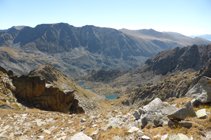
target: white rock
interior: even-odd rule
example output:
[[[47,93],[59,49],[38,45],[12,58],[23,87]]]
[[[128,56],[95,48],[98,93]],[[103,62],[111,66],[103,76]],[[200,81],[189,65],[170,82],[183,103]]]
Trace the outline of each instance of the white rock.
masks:
[[[92,132],[91,136],[95,136],[99,133],[99,129],[95,130],[97,131]]]
[[[192,140],[190,139],[185,135],[181,133],[180,133],[176,135],[174,134],[169,136],[169,140]]]
[[[141,140],[152,140],[147,136],[145,135],[141,137]]]
[[[111,139],[116,140],[124,140],[119,136],[115,136]]]
[[[159,135],[157,135],[152,138],[158,138],[162,136],[158,134]]]
[[[47,134],[51,134],[51,131],[45,129],[41,132]]]
[[[73,136],[72,136],[70,140],[94,140],[92,138],[86,135],[82,132],[80,132],[78,133]]]
[[[131,133],[132,133],[139,130],[140,129],[136,127],[132,127],[126,132]]]
[[[207,117],[206,109],[201,109],[197,111],[196,114],[199,119],[202,119]]]
[[[99,126],[97,124],[93,124],[92,127],[92,128],[97,127]]]
[[[44,136],[38,136],[37,139],[44,139]]]
[[[86,122],[86,120],[87,119],[83,118],[81,119],[81,123]]]
[[[164,135],[161,137],[161,140],[166,140],[168,136],[168,134]]]
[[[140,130],[138,130],[137,133],[137,135],[141,136],[145,135],[143,134],[145,133]]]

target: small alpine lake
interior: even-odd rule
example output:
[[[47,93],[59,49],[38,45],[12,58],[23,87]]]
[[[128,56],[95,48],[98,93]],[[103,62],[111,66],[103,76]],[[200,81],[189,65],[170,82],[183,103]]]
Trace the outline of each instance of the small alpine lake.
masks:
[[[78,83],[79,86],[84,86],[86,84],[84,83]]]
[[[85,86],[85,83],[78,83],[79,86]],[[94,89],[94,87],[88,87],[83,89],[89,89],[90,90]]]
[[[117,97],[121,97],[123,95],[118,95],[112,94],[114,95],[111,94],[109,95],[104,96],[107,98],[105,99],[113,100],[111,99],[116,99]]]

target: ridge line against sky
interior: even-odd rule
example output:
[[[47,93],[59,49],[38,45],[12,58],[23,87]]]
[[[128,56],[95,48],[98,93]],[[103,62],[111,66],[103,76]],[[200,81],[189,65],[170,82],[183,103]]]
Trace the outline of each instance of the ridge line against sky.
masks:
[[[69,0],[0,0],[0,13],[1,18],[0,29],[7,29],[13,26],[25,25],[26,26],[34,27],[39,24],[49,23],[61,23],[59,22],[67,23],[76,27],[79,27],[87,25],[92,25],[100,27],[106,27],[118,29],[122,29],[123,28],[135,30],[140,29],[153,29],[159,31],[166,31],[177,32],[186,35],[192,35],[211,34],[211,7],[211,0],[179,0],[175,1],[163,0],[116,0],[79,0],[77,1]]]

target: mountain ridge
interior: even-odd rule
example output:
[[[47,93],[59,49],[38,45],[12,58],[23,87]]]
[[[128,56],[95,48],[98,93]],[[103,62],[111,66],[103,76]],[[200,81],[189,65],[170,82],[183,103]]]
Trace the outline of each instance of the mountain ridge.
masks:
[[[112,84],[115,84],[116,86],[123,85],[137,85],[154,82],[155,83],[167,76],[170,75],[177,74],[185,72],[190,72],[197,71],[203,68],[211,58],[211,44],[207,44],[209,45],[195,45],[179,48],[179,47],[168,50],[167,50],[160,52],[147,60],[144,65],[134,69],[134,70],[130,71],[114,80]]]
[[[75,77],[81,74],[86,73],[94,69],[98,70],[101,69],[108,70],[113,69],[117,69],[126,71],[131,70],[143,64],[147,59],[160,51],[178,46],[182,47],[181,43],[164,39],[160,40],[159,38],[152,40],[146,40],[148,39],[129,35],[115,29],[96,27],[92,25],[89,25],[81,27],[75,27],[66,23],[58,23],[54,24],[42,24],[38,25],[34,28],[26,26],[19,30],[13,27],[5,32],[0,32],[0,49],[2,50],[0,60],[0,64],[6,68],[11,69],[17,74],[26,74],[33,69],[48,62],[59,69],[67,75],[71,77]],[[209,41],[199,39],[198,43],[209,43]],[[152,30],[159,34],[164,34],[159,32]],[[194,42],[189,42],[190,46]]]

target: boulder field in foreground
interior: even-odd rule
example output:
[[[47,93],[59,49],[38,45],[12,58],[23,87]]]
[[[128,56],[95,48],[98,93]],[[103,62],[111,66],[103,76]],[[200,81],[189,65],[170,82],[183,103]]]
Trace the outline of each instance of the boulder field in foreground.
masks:
[[[63,91],[56,87],[46,87],[46,81],[38,76],[23,76],[25,75],[18,77],[16,76],[12,77],[14,86],[17,88],[14,92],[16,97],[22,100],[26,100],[41,108],[41,109],[54,111],[58,111],[66,113],[70,112],[71,113],[84,113],[84,112],[83,108],[79,107],[78,104],[79,100],[74,99],[74,94],[73,96],[74,91],[69,90],[67,91]]]

